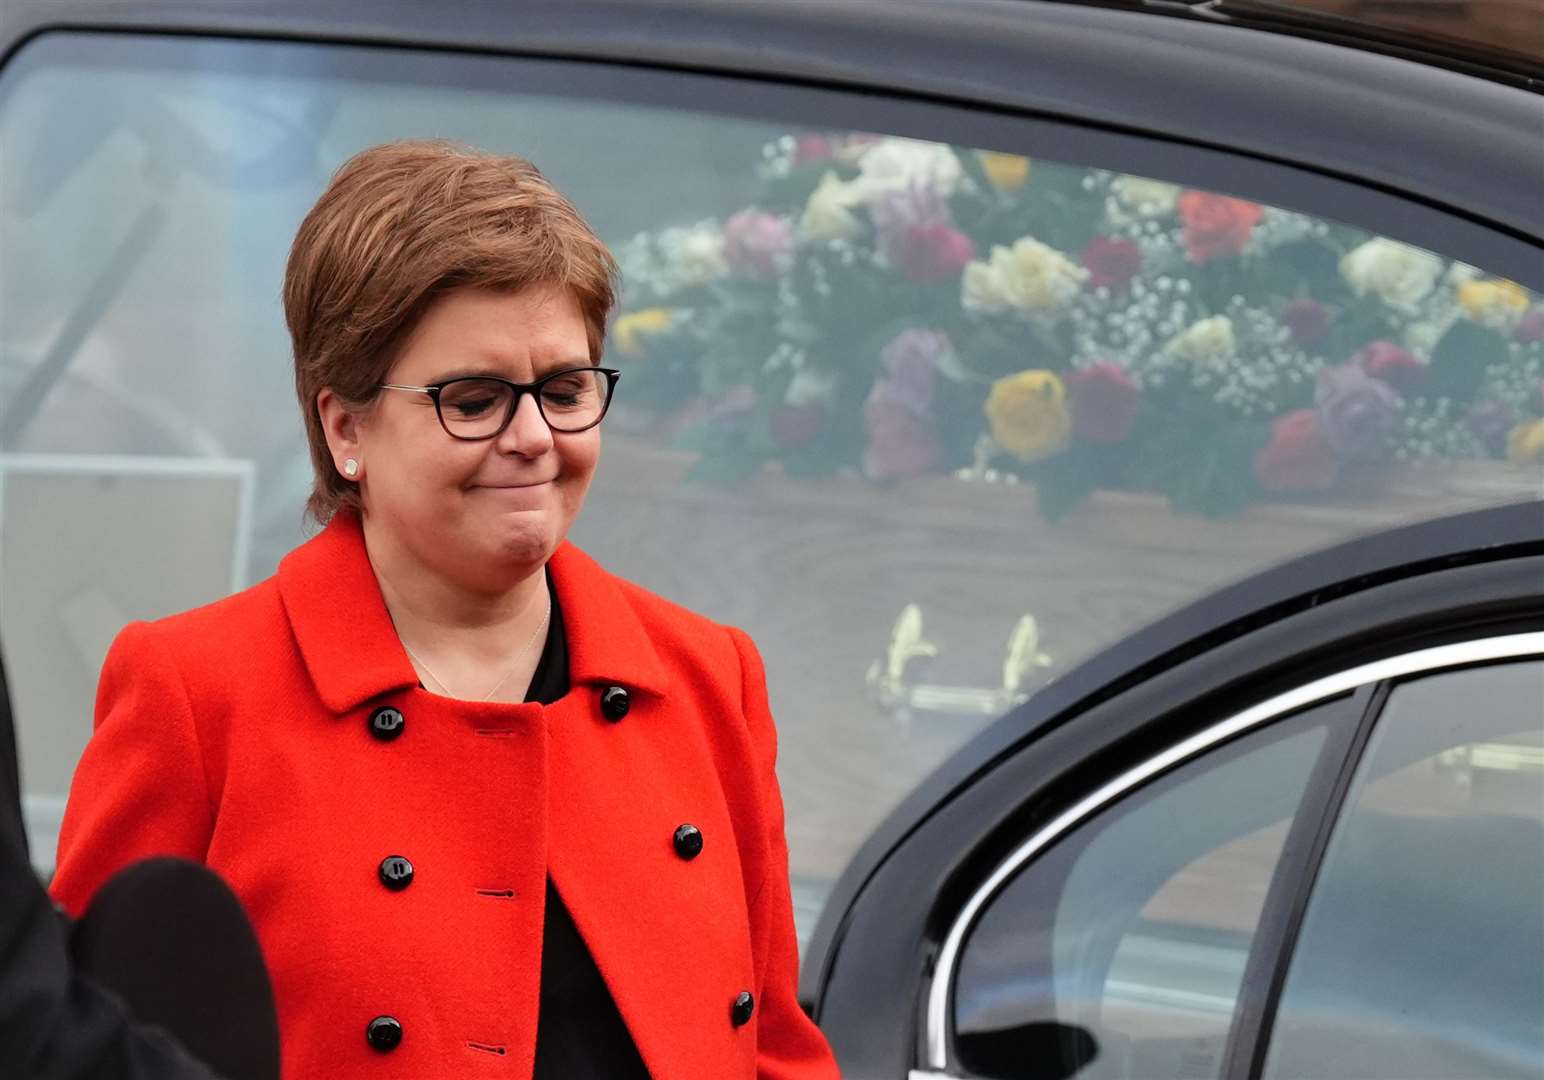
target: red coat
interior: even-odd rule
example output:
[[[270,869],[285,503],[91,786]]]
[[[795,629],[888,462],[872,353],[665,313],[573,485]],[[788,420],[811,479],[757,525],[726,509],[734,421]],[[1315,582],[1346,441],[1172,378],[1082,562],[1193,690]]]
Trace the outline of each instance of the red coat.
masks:
[[[463,703],[423,691],[395,633],[365,552],[358,519],[341,514],[323,533],[288,555],[273,578],[214,605],[122,631],[103,666],[93,735],[78,767],[62,827],[54,896],[77,914],[113,870],[152,853],[203,860],[231,883],[255,925],[275,983],[286,1080],[529,1078],[537,1023],[545,880],[550,872],[655,1080],[815,1080],[839,1075],[825,1041],[794,1000],[797,958],[773,730],[760,658],[749,639],[612,576],[568,544],[550,562],[570,654],[572,691],[553,706]],[[401,1021],[401,1045],[384,1054],[367,1043],[366,1026],[383,1014]],[[408,888],[392,892],[377,877],[381,862],[405,855],[416,870]],[[693,860],[677,854],[673,834],[686,822],[699,827],[705,846]],[[631,708],[619,722],[602,715],[601,696],[612,685],[627,689]],[[394,739],[371,725],[379,708],[396,708],[404,720]],[[736,1027],[733,1005],[744,990],[755,996],[750,1022]]]

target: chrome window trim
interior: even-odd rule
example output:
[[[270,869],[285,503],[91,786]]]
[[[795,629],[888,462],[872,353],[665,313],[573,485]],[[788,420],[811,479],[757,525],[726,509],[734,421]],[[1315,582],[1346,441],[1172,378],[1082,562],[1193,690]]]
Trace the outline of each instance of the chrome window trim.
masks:
[[[926,1012],[927,1069],[948,1076],[948,1022],[951,993],[963,943],[981,910],[1019,869],[1068,830],[1140,784],[1187,761],[1210,747],[1276,718],[1371,683],[1481,662],[1544,654],[1544,630],[1493,637],[1425,649],[1362,665],[1315,681],[1269,699],[1189,737],[1113,779],[1057,816],[1011,853],[972,895],[952,924],[935,966]],[[924,1069],[912,1074],[929,1075]]]

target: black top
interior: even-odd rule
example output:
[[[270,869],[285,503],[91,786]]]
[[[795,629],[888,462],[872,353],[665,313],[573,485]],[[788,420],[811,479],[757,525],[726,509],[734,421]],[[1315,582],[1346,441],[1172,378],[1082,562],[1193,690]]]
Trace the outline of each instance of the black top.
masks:
[[[533,1080],[650,1080],[649,1074],[591,955],[549,876],[547,883],[540,988],[539,1020]],[[547,639],[525,700],[551,705],[570,690],[568,656],[561,612],[549,581],[552,605]]]

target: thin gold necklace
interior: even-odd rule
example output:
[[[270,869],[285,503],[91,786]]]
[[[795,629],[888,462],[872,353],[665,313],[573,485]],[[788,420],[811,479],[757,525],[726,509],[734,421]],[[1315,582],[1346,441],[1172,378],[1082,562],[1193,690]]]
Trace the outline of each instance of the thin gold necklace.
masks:
[[[551,612],[551,596],[549,592],[547,599],[546,609],[540,622],[528,640],[515,656],[510,667],[492,688],[479,700],[485,702],[491,699],[513,674],[538,637],[547,625]],[[438,686],[445,695],[466,700],[470,700],[452,690],[425,662],[404,640],[402,644],[405,651]]]

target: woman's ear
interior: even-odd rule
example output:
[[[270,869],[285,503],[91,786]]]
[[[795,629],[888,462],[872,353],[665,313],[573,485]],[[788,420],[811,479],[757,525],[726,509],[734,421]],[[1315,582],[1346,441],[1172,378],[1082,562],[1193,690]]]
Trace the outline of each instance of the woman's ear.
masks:
[[[317,393],[316,406],[325,437],[338,474],[356,482],[362,475],[364,464],[359,439],[359,417],[329,388],[324,388]]]

